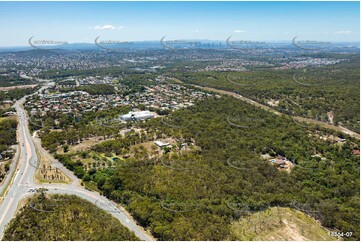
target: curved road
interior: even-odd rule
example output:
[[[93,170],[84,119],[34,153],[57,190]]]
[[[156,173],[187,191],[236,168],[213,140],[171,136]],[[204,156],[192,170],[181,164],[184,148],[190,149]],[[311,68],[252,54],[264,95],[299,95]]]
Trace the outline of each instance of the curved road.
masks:
[[[17,112],[19,119],[19,134],[20,158],[18,166],[14,174],[8,173],[12,180],[10,185],[9,185],[0,205],[0,238],[2,238],[7,225],[15,215],[20,201],[25,198],[34,194],[34,189],[40,188],[44,188],[48,189],[47,193],[58,194],[74,194],[93,203],[100,208],[105,210],[112,214],[116,218],[125,226],[135,233],[136,236],[142,240],[150,241],[151,240],[156,240],[141,227],[137,225],[135,221],[131,217],[125,210],[123,207],[119,209],[117,205],[105,197],[77,185],[79,181],[73,174],[70,178],[74,180],[71,185],[63,184],[36,184],[34,180],[34,176],[38,162],[38,158],[36,153],[35,146],[32,140],[28,127],[28,122],[26,112],[22,106],[26,97],[25,97],[16,102],[14,106]],[[62,166],[58,167],[66,174],[71,173]],[[46,86],[37,91],[39,92],[47,88]]]

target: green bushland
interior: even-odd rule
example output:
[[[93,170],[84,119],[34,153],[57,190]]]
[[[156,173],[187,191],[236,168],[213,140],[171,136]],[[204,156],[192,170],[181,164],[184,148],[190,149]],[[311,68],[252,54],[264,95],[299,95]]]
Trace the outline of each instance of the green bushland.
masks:
[[[3,240],[30,241],[65,241],[92,241],[101,240],[118,241],[139,240],[136,236],[125,227],[115,218],[110,214],[104,211],[93,204],[74,195],[54,195],[48,196],[41,192],[30,199],[20,210],[14,219],[10,223],[5,232]]]
[[[6,92],[0,91],[0,102],[7,100],[16,100],[22,98],[23,96],[31,94],[35,92],[38,88],[30,88],[22,89],[17,88],[10,90]]]
[[[79,154],[56,155],[56,158],[68,166],[78,167],[75,171],[79,177],[95,182],[104,195],[124,205],[141,225],[147,228],[160,240],[225,240],[231,235],[230,224],[244,216],[228,207],[227,202],[247,204],[253,211],[259,211],[269,206],[294,207],[296,201],[299,208],[320,221],[325,227],[339,231],[353,231],[353,237],[344,239],[359,239],[359,157],[352,155],[352,149],[359,149],[359,141],[340,132],[333,131],[317,126],[302,126],[285,117],[280,117],[231,97],[208,98],[190,108],[173,112],[164,120],[154,119],[132,125],[144,130],[143,135],[134,136],[129,140],[120,137],[94,146],[91,150],[97,152],[126,153],[131,145],[164,137],[171,137],[185,143],[194,143],[199,148],[187,153],[177,153],[175,146],[161,158],[151,158],[141,148],[133,158],[122,160],[117,167],[109,169],[91,169],[85,173],[80,161],[73,161],[72,157]],[[275,167],[260,158],[261,154],[282,155],[298,164],[290,173],[278,171]],[[331,135],[346,139],[343,145],[320,139],[320,135],[327,137]]]
[[[18,75],[14,74],[6,76],[3,75],[0,75],[0,87],[5,87],[14,86],[25,85],[34,84],[34,82],[28,79],[22,78]]]
[[[346,127],[358,133],[360,128],[359,122],[360,112],[359,104],[360,102],[360,69],[359,55],[340,55],[335,58],[344,60],[339,63],[334,65],[318,67],[310,67],[298,69],[280,70],[274,70],[267,68],[251,68],[251,70],[236,72],[218,72],[214,71],[166,73],[166,75],[175,77],[188,84],[192,84],[220,89],[237,93],[261,103],[267,105],[271,99],[280,101],[277,106],[271,106],[275,109],[286,114],[305,117],[327,122],[330,122],[326,112],[332,111],[334,116],[333,121],[334,124]]]
[[[9,146],[16,144],[16,138],[17,122],[15,119],[5,118],[0,118],[0,153],[9,149]]]
[[[61,87],[60,92],[79,91],[83,91],[87,92],[91,95],[104,95],[115,94],[115,90],[113,86],[112,85],[104,84],[96,84],[92,85],[84,86],[65,88],[62,88]]]

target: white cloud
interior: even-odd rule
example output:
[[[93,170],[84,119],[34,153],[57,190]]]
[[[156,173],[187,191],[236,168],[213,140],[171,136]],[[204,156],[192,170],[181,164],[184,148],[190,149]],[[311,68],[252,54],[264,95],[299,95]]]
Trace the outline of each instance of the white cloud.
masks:
[[[193,30],[192,31],[192,32],[197,33],[199,33],[201,31],[197,29]]]
[[[117,29],[117,28],[111,25],[104,25],[102,26],[98,25],[96,26],[92,29],[99,30],[112,30]],[[119,28],[118,26],[118,29],[123,28],[121,25]]]
[[[353,32],[348,30],[346,31],[337,31],[334,33],[339,34],[350,34]]]
[[[232,32],[237,33],[243,33],[247,31],[243,30],[235,30]]]

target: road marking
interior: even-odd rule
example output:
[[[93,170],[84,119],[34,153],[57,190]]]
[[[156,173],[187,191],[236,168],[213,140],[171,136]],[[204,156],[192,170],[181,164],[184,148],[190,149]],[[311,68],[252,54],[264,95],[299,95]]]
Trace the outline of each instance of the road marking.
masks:
[[[74,191],[77,191],[84,194],[89,196],[90,197],[95,198],[93,199],[98,199],[98,196],[93,194],[94,193],[92,193],[85,191],[77,189]]]
[[[14,180],[14,182],[17,178],[20,172],[20,170],[17,170],[15,171],[16,173]],[[19,186],[21,183],[18,184],[18,185]]]
[[[0,224],[2,224],[2,223],[5,218],[7,214],[7,211],[9,211],[9,207],[11,206],[14,199],[14,197],[11,197],[9,202],[8,203],[8,204],[2,217],[0,221]]]
[[[26,159],[25,171],[29,170],[28,169],[29,164],[31,156],[32,156],[31,150],[29,142],[25,133],[25,126],[23,130],[24,134],[25,147],[26,153],[25,151],[26,155],[26,157],[25,161]],[[21,184],[25,176],[22,176],[21,180],[20,181]]]

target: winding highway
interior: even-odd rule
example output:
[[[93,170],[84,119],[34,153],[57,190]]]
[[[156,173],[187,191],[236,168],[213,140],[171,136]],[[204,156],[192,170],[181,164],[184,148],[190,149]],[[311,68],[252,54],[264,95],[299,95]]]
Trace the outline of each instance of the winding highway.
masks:
[[[55,165],[65,173],[74,181],[70,184],[36,184],[34,177],[39,161],[37,155],[35,146],[28,128],[28,120],[26,112],[23,107],[26,97],[24,97],[14,104],[19,120],[18,140],[19,148],[19,158],[18,163],[9,173],[9,180],[6,186],[1,187],[0,193],[2,196],[0,207],[0,238],[2,238],[7,225],[15,215],[20,201],[27,197],[34,195],[35,189],[44,188],[48,189],[47,193],[56,194],[71,194],[76,195],[91,202],[100,208],[110,213],[131,231],[133,231],[139,239],[147,241],[156,240],[140,226],[138,226],[132,217],[123,208],[97,193],[87,190],[79,185],[79,180],[73,174],[60,164]],[[47,83],[36,93],[40,93],[52,83]],[[36,144],[38,148],[40,144]]]

